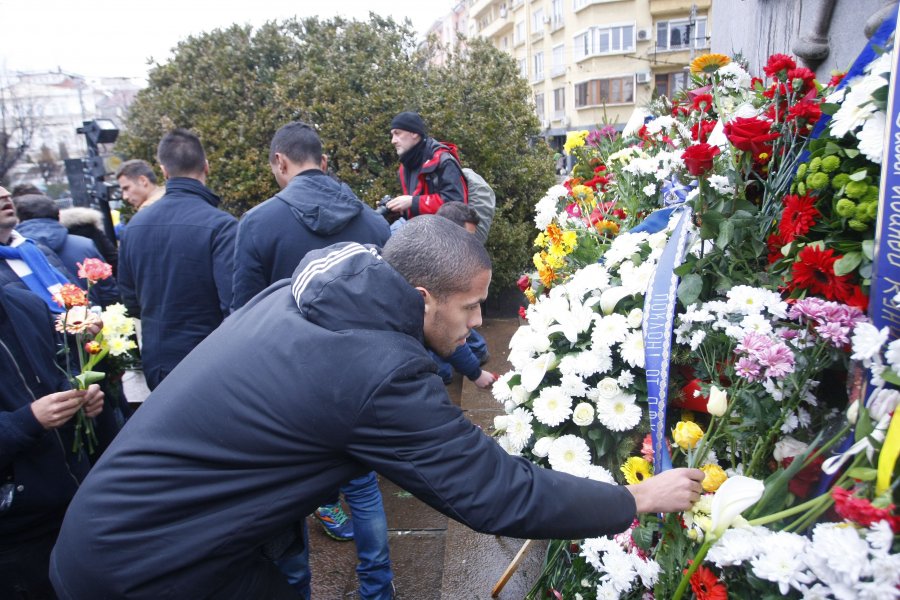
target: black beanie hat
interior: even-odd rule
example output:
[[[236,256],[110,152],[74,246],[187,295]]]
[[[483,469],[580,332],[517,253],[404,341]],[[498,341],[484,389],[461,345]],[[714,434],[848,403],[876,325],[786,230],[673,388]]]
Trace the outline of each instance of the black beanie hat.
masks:
[[[407,111],[402,112],[395,116],[391,122],[391,129],[399,129],[418,134],[424,138],[427,137],[425,123],[418,113]]]

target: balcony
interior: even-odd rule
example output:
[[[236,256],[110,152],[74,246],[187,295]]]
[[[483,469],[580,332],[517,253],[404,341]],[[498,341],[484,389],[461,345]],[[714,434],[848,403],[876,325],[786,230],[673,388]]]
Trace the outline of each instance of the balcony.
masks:
[[[650,0],[649,5],[650,13],[653,17],[678,14],[678,15],[690,13],[691,5],[695,4],[698,11],[705,11],[709,9],[711,5],[711,0]]]
[[[495,19],[479,32],[482,37],[490,39],[512,30],[513,26],[513,21],[505,10],[502,15]]]
[[[481,16],[482,16],[485,11],[489,9],[496,0],[477,0],[471,7],[469,11],[469,17],[472,19],[476,19]]]

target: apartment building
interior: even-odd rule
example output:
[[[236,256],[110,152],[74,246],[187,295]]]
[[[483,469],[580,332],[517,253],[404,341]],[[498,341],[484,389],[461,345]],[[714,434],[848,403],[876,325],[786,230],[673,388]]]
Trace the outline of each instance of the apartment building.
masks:
[[[694,57],[709,50],[711,0],[475,0],[469,4],[469,33],[487,38],[499,49],[510,54],[517,61],[520,72],[532,86],[536,113],[542,124],[542,133],[554,147],[560,148],[567,131],[596,128],[605,124],[623,126],[636,107],[646,104],[654,93],[670,96],[686,85],[688,65]]]

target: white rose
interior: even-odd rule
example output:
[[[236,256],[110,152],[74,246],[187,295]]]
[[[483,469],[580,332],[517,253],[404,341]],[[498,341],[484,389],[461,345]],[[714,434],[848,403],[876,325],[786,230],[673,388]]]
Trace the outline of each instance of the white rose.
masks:
[[[620,394],[621,390],[616,379],[608,377],[600,381],[597,385],[597,391],[599,398],[606,399],[610,399],[614,398]]]
[[[502,431],[507,429],[508,423],[508,415],[498,415],[494,417],[494,429],[497,431]]]
[[[521,385],[517,385],[512,388],[512,399],[518,407],[530,399],[530,393]]]
[[[554,438],[546,436],[537,440],[532,449],[532,453],[536,456],[540,458],[545,458],[549,455],[549,450],[554,440]]]
[[[575,424],[579,426],[588,426],[594,421],[594,409],[591,404],[583,402],[578,404],[574,409],[572,419]]]
[[[641,308],[635,307],[637,308],[632,309],[627,316],[627,321],[628,327],[633,329],[641,326],[643,318],[643,312]]]
[[[798,440],[790,436],[786,436],[774,444],[773,456],[777,462],[781,462],[786,458],[795,457],[801,454],[807,449],[808,445],[804,442]]]

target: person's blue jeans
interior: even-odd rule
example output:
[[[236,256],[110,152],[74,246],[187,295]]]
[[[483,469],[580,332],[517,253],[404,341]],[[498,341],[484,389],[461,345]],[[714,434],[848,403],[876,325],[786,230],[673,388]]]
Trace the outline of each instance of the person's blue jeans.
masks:
[[[449,384],[453,378],[454,366],[452,363],[459,357],[466,369],[473,368],[478,368],[474,361],[477,359],[480,362],[487,353],[487,346],[484,337],[474,329],[470,329],[469,335],[466,340],[466,345],[471,352],[468,361],[465,360],[465,354],[460,347],[450,358],[444,358],[429,350],[430,355],[438,367],[437,372],[445,384]],[[472,354],[476,358],[470,358]],[[468,362],[473,362],[470,366]]]
[[[375,473],[371,472],[339,488],[350,509],[358,560],[357,573],[359,584],[359,595],[362,600],[389,600],[393,597],[392,572],[390,563],[387,533],[387,524],[381,495]],[[306,598],[310,598],[310,580],[308,539],[304,539],[307,543],[304,551],[297,555],[281,559],[277,563],[290,582]]]

